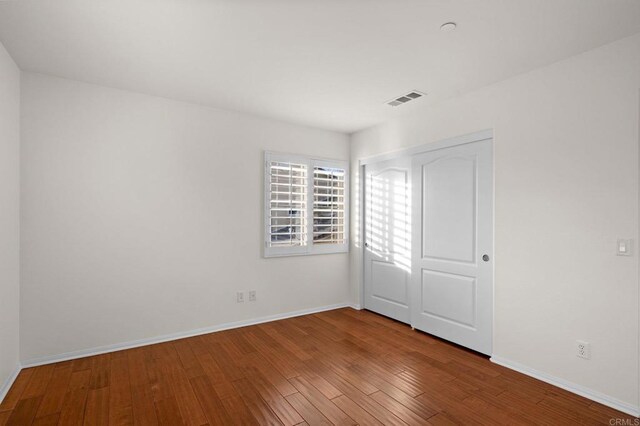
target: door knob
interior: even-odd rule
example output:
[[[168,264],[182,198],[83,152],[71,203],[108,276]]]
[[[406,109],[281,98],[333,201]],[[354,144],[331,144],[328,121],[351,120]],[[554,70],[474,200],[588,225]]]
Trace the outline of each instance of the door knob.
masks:
[[[488,262],[490,259],[489,255],[485,254],[482,257],[483,261]]]
[[[369,243],[367,242],[365,242],[365,247],[369,248],[367,247],[369,247]]]

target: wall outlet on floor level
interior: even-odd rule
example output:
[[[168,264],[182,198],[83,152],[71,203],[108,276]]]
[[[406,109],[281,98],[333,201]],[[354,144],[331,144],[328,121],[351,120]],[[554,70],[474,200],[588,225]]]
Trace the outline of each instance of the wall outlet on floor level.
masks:
[[[576,348],[577,352],[576,353],[577,356],[586,359],[590,359],[591,357],[591,350],[590,343],[583,341],[578,340],[576,343],[577,343]]]
[[[253,291],[249,291],[249,301],[256,301],[256,292],[254,289]]]
[[[237,303],[243,303],[244,301],[244,293],[242,292],[237,292]]]

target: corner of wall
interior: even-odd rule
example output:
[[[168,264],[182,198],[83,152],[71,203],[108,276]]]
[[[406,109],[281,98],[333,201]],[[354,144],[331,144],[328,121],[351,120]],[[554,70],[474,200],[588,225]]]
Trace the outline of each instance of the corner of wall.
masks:
[[[20,213],[20,159],[21,131],[20,127],[21,117],[21,70],[4,46],[0,42],[0,93],[4,93],[0,100],[0,161],[0,170],[3,174],[0,178],[0,203],[3,207],[0,217],[0,231],[3,235],[0,248],[0,270],[3,274],[0,278],[0,321],[3,325],[0,342],[0,402],[4,398],[21,369],[20,358]]]

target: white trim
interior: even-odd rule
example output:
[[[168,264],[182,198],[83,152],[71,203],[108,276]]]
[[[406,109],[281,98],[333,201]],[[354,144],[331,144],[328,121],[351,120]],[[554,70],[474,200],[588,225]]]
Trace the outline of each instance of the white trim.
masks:
[[[358,192],[359,196],[359,214],[358,223],[359,241],[358,241],[360,253],[360,259],[361,263],[358,286],[359,286],[359,304],[363,309],[365,306],[364,286],[365,268],[366,268],[365,261],[365,228],[366,210],[365,206],[366,198],[365,200],[366,186],[366,168],[364,164],[358,164],[359,184]]]
[[[640,407],[632,405],[588,388],[576,384],[526,366],[500,357],[493,356],[489,359],[494,363],[537,379],[581,396],[618,410],[636,417],[640,416]]]
[[[362,308],[360,304],[350,304],[350,307],[355,310],[362,310]]]
[[[638,389],[638,406],[640,410],[640,356],[638,356],[638,383],[637,381]],[[640,315],[638,318],[638,343],[636,349],[638,354],[640,355]],[[637,282],[638,286],[638,306],[640,306],[640,275]],[[639,120],[638,123],[638,141],[640,144],[640,112],[638,115]],[[638,105],[639,109],[636,111],[640,111],[640,88],[638,91]],[[640,187],[639,189],[638,196],[639,203],[638,207],[640,212]],[[638,162],[638,166],[640,166],[640,153],[639,151]],[[637,235],[637,237],[640,242],[640,229]],[[636,223],[640,223],[640,216],[638,222]]]
[[[487,129],[472,133],[445,139],[421,144],[398,150],[384,153],[359,159],[359,164],[362,165],[383,161],[404,156],[412,156],[421,153],[449,147],[471,143],[493,138],[493,129]]]
[[[13,372],[9,375],[0,388],[0,404],[4,400],[9,390],[13,384],[22,368],[19,362],[15,368]]]
[[[348,307],[352,307],[350,303],[339,303],[336,304],[271,315],[253,319],[225,323],[208,327],[175,333],[149,338],[86,349],[49,356],[41,357],[23,361],[21,366],[24,368],[32,367],[75,359],[123,350],[181,339],[210,333],[253,325],[284,319]]]

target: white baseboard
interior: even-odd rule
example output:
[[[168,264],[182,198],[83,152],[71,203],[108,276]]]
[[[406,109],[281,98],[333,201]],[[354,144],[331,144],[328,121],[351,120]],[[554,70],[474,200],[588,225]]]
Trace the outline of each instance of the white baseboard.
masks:
[[[18,364],[10,375],[4,382],[0,388],[0,403],[3,401],[9,390],[13,384],[22,368],[20,364]]]
[[[360,304],[352,304],[349,306],[353,309],[358,310],[362,310],[362,308]]]
[[[495,363],[502,366],[519,372],[563,389],[602,404],[636,417],[640,416],[640,407],[627,403],[590,389],[565,380],[531,368],[521,364],[499,357],[493,356],[489,359]]]
[[[289,318],[353,306],[348,303],[337,304],[295,311],[252,319],[220,324],[213,326],[144,339],[109,345],[75,351],[54,355],[30,359],[22,361],[22,368],[32,367],[64,361],[107,353],[154,344],[220,331],[264,323]]]

